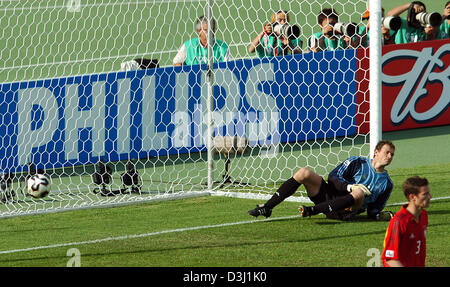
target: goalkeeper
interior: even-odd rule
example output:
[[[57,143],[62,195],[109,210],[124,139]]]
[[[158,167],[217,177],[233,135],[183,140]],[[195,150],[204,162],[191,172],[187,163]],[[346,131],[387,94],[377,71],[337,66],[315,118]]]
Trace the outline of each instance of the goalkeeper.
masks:
[[[380,141],[375,148],[373,159],[358,156],[350,157],[330,172],[327,183],[321,176],[306,168],[301,168],[289,179],[283,183],[275,193],[265,204],[259,205],[247,213],[256,217],[260,215],[267,217],[271,215],[272,209],[297,191],[301,184],[305,186],[308,196],[315,205],[311,206],[300,206],[299,210],[303,218],[321,213],[331,219],[350,220],[357,214],[367,211],[368,218],[378,220],[390,220],[393,214],[383,210],[393,188],[393,182],[385,169],[392,161],[395,150],[394,144],[390,141]]]

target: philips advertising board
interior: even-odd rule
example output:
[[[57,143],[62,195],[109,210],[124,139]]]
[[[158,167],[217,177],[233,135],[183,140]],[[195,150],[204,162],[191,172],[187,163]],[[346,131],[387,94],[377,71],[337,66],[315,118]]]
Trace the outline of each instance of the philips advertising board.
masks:
[[[124,72],[116,72],[22,82],[0,84],[0,169],[4,171],[20,171],[26,169],[27,162],[35,162],[40,169],[94,163],[101,159],[109,161],[191,152],[206,151],[207,82],[206,65],[196,66],[170,67]],[[251,146],[353,135],[356,131],[355,125],[356,61],[355,50],[341,51],[299,55],[266,59],[245,59],[216,64],[214,68],[214,135],[234,135],[247,137]]]

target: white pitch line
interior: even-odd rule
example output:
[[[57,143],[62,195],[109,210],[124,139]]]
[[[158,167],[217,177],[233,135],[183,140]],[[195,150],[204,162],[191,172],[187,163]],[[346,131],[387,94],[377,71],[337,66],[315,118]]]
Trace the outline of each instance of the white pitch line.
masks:
[[[203,229],[223,227],[238,225],[264,222],[280,220],[289,219],[300,217],[300,215],[294,215],[296,216],[291,216],[274,218],[261,220],[254,220],[235,222],[214,225],[210,225],[191,227],[175,229],[154,232],[139,234],[119,236],[117,237],[109,237],[101,239],[92,240],[86,241],[73,242],[56,244],[43,246],[39,246],[20,249],[16,249],[0,251],[0,255],[3,254],[9,254],[14,253],[31,251],[45,249],[64,247],[78,245],[82,245],[93,244],[110,241],[124,240],[138,238],[146,237],[164,234],[197,230]]]
[[[291,219],[300,217],[300,215],[296,215],[284,217],[272,218],[261,220],[254,220],[235,222],[213,225],[209,225],[174,229],[154,232],[139,234],[119,236],[117,237],[109,237],[100,239],[85,241],[74,242],[32,247],[20,249],[16,249],[0,251],[0,255],[3,254],[9,254],[14,253],[31,251],[45,249],[55,248],[78,245],[84,245],[93,244],[110,241],[124,240],[138,238],[147,237],[164,234],[196,230],[222,227],[238,225],[256,223],[274,221],[287,219]],[[432,200],[449,199],[450,197],[439,197],[437,198],[432,198]],[[385,206],[393,206],[402,205],[405,203],[394,203]]]

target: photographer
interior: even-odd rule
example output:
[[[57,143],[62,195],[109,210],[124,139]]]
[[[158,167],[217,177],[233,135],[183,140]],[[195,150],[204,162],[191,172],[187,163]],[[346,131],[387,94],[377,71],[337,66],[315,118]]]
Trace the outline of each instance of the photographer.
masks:
[[[338,15],[333,9],[329,8],[324,8],[319,14],[317,19],[318,23],[321,28],[321,32],[314,33],[308,40],[308,45],[309,51],[316,52],[329,50],[330,51],[338,49],[344,49],[348,47],[352,47],[356,48],[359,41],[354,41],[354,33],[357,26],[353,26],[353,30],[352,35],[346,35],[340,32],[337,28],[337,24],[343,24],[339,23]]]
[[[398,16],[407,10],[407,18],[402,18],[402,23],[401,27],[397,32],[395,38],[395,43],[397,44],[423,41],[429,39],[431,34],[434,33],[434,28],[429,28],[432,26],[436,26],[437,22],[439,25],[441,21],[441,16],[437,13],[426,13],[426,7],[424,3],[420,1],[415,1],[395,7],[388,12],[388,16]],[[425,30],[427,27],[428,37]]]
[[[441,33],[440,30],[440,25],[436,25],[432,26],[433,25],[427,25],[424,27],[424,31],[425,35],[424,41],[435,40],[445,39],[448,38],[447,34],[445,33]]]
[[[381,28],[382,40],[382,44],[385,45],[391,44],[395,44],[395,37],[396,29],[391,30],[389,26],[397,25],[401,23],[399,18],[388,21],[382,21]],[[367,24],[360,26],[358,34],[359,34],[361,40],[360,47],[369,47],[369,38],[370,20],[369,22],[370,14],[368,9],[362,16],[362,20],[367,20]],[[384,20],[385,11],[382,7],[382,17]],[[382,22],[387,22],[386,25]]]
[[[450,1],[449,1],[444,5],[444,10],[442,16],[442,22],[438,23],[436,23],[433,25],[427,25],[424,29],[426,35],[425,39],[428,40],[435,40],[446,39],[450,38]]]
[[[443,21],[441,25],[440,24],[439,32],[441,39],[445,39],[450,38],[450,1],[449,1],[445,4],[444,9],[444,11],[442,17]]]
[[[195,24],[196,30],[198,34],[198,38],[195,38],[187,41],[181,46],[176,55],[173,61],[174,66],[188,65],[201,64],[207,63],[208,59],[207,49],[208,29],[208,19],[204,16],[200,16],[197,20]],[[214,38],[213,45],[213,52],[214,62],[218,62],[227,61],[230,59],[230,54],[229,49],[227,44],[220,40]],[[213,34],[214,36],[216,29],[216,23],[214,19],[212,19],[211,23]]]
[[[249,53],[253,53],[256,51],[259,58],[302,53],[302,47],[303,43],[301,39],[299,38],[300,30],[297,25],[289,25],[290,21],[290,17],[289,12],[280,10],[272,14],[271,22],[264,25],[263,31],[256,36],[251,43],[248,49]]]

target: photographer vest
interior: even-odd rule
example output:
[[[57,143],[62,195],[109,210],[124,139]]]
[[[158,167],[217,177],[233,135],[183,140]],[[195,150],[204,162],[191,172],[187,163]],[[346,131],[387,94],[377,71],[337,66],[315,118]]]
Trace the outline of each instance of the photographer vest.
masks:
[[[311,38],[314,37],[318,44],[318,49],[319,47],[321,51],[331,51],[339,49],[345,49],[347,46],[345,42],[342,38],[337,38],[331,39],[323,35],[322,32],[316,32],[318,33],[314,33],[310,39],[310,43],[308,43],[311,49]]]
[[[359,27],[359,30],[357,34],[360,39],[362,40],[360,44],[362,48],[363,47],[369,47],[370,43],[370,34],[368,29],[364,25]],[[392,38],[394,41],[395,39],[396,31],[392,30],[390,30],[390,37],[389,39],[385,39],[383,35],[383,33],[381,36],[383,40],[383,45],[388,44],[394,44],[390,42]]]
[[[413,43],[423,41],[425,38],[425,34],[423,28],[417,28],[409,25],[407,19],[405,18],[401,18],[402,22],[401,28],[397,31],[395,38],[395,42],[396,44],[409,43]]]
[[[438,39],[446,39],[450,38],[450,23],[449,25],[448,20],[444,20],[444,21],[441,25],[439,31],[439,35]]]
[[[208,61],[207,47],[206,49],[201,43],[199,38],[195,38],[185,42],[185,47],[186,59],[184,64],[188,65],[199,64],[206,64]],[[213,56],[214,62],[223,62],[228,50],[228,46],[222,41],[216,39],[213,48]]]
[[[282,44],[281,40],[271,35],[264,34],[260,41],[260,45],[256,46],[256,51],[259,58],[276,56],[283,55],[292,54],[292,50],[298,51],[302,51],[301,50],[303,43],[300,38],[292,39],[290,41],[290,45],[289,49],[285,49]],[[275,40],[277,41],[275,46]],[[289,50],[287,52],[284,50]]]

